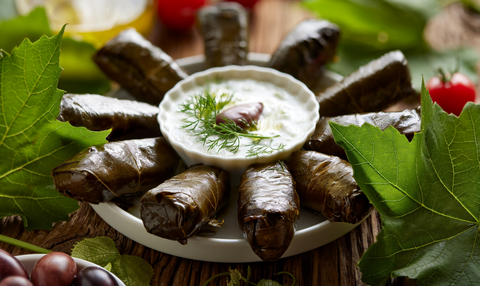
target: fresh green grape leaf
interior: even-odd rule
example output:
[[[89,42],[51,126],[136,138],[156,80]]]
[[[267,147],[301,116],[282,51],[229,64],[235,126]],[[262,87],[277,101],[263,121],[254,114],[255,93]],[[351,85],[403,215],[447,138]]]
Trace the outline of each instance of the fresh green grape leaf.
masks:
[[[257,286],[281,286],[283,285],[278,282],[268,279],[263,279],[258,282]]]
[[[240,272],[236,269],[229,269],[230,277],[230,281],[228,281],[227,285],[230,286],[241,286],[241,282],[243,277]]]
[[[145,260],[141,258],[136,256],[126,255],[122,255],[113,262],[112,267],[112,272],[124,282],[126,286],[150,286],[150,281],[153,276],[153,268]]]
[[[262,279],[256,284],[250,281],[251,271],[250,265],[247,268],[247,277],[243,277],[243,275],[237,269],[233,269],[229,268],[229,272],[221,273],[213,276],[204,283],[203,286],[206,286],[215,279],[219,277],[228,275],[230,279],[227,279],[227,286],[237,286],[246,285],[271,286],[282,286],[281,284],[275,281],[268,279]],[[291,286],[295,285],[296,280],[294,275],[286,271],[282,271],[274,275],[281,275],[279,274],[289,275],[292,279]]]
[[[103,268],[106,270],[110,272],[112,271],[112,264],[110,262]]]
[[[121,255],[117,249],[113,240],[107,237],[96,237],[94,238],[88,238],[81,241],[76,244],[72,250],[71,256],[89,261],[98,265],[105,266],[110,264],[117,259]]]
[[[459,117],[445,113],[437,104],[433,104],[428,92],[422,82],[422,125],[421,132],[415,135],[411,143],[393,127],[383,131],[366,123],[361,127],[353,126],[345,127],[331,123],[332,129],[336,142],[344,148],[354,169],[354,176],[358,184],[381,215],[383,228],[377,237],[377,242],[370,247],[359,263],[362,273],[362,280],[369,285],[383,285],[391,277],[407,276],[417,280],[418,285],[469,285],[480,282],[480,251],[476,246],[479,233],[480,199],[480,106],[469,102]]]
[[[53,222],[69,219],[69,214],[78,208],[78,202],[62,195],[55,190],[50,173],[53,168],[88,146],[104,143],[108,132],[91,132],[83,128],[76,128],[67,123],[63,123],[56,120],[63,91],[56,89],[61,70],[59,63],[60,48],[63,30],[57,35],[50,38],[44,36],[33,44],[27,39],[17,48],[13,49],[12,56],[1,50],[0,63],[0,155],[0,213],[0,217],[20,214],[27,230],[38,229],[51,229]]]
[[[128,255],[121,255],[117,249],[113,240],[107,237],[96,237],[82,240],[76,244],[72,250],[71,256],[89,261],[98,265],[102,266],[114,274],[128,286],[149,286],[153,275],[153,269],[149,263],[143,259],[139,257]]]

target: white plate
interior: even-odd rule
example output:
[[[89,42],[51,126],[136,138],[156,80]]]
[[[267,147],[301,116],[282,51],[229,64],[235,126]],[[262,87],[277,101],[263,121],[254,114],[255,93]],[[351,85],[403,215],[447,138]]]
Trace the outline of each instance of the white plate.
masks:
[[[238,225],[236,212],[237,206],[237,193],[233,192],[229,205],[217,215],[217,219],[225,221],[221,228],[206,227],[195,236],[188,239],[187,245],[182,245],[176,241],[167,240],[150,234],[146,231],[140,218],[139,203],[127,212],[121,209],[112,203],[105,203],[92,206],[97,213],[111,226],[129,238],[150,248],[172,255],[201,261],[239,263],[262,261],[254,253],[244,238]],[[327,221],[322,217],[302,209],[300,213],[300,218],[295,235],[290,246],[282,257],[286,257],[302,253],[322,246],[346,234],[358,225],[345,223]],[[191,74],[204,69],[204,56],[196,56],[180,59],[177,62]],[[259,54],[249,53],[250,64],[264,66],[269,60],[270,56],[265,54]],[[339,75],[327,71],[325,79],[320,85],[327,86],[341,79]]]

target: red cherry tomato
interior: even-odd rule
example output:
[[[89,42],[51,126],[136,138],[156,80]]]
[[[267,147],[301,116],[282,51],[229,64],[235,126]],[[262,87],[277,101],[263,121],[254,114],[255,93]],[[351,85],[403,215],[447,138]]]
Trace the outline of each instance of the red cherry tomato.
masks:
[[[452,77],[448,80],[442,81],[442,76],[436,76],[432,78],[427,82],[426,86],[429,91],[432,100],[442,107],[443,110],[448,113],[452,113],[459,116],[465,104],[469,101],[475,101],[475,87],[468,77],[459,73],[454,73]]]
[[[158,15],[161,22],[163,22],[166,27],[170,29],[180,31],[184,31],[189,29],[193,26],[195,19],[196,14],[198,10],[205,5],[205,0],[157,0]]]
[[[253,7],[259,0],[227,0],[225,1],[232,2],[237,2],[246,8],[252,9]]]

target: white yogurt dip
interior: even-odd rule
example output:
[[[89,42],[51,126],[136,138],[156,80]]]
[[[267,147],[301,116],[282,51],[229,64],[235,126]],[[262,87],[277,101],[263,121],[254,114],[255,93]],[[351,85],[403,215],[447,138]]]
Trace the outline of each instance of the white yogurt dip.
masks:
[[[290,76],[272,69],[253,66],[227,66],[229,67],[214,68],[195,74],[180,82],[166,94],[164,99],[160,105],[159,120],[162,133],[186,163],[188,165],[200,163],[221,168],[229,172],[240,174],[252,163],[265,163],[285,159],[293,152],[300,149],[313,132],[319,117],[319,106],[314,94],[302,83]],[[186,120],[194,120],[189,115],[181,111],[181,105],[186,103],[195,96],[202,95],[207,90],[215,94],[218,99],[221,94],[232,94],[232,101],[221,110],[227,109],[236,105],[259,102],[263,103],[263,111],[258,121],[257,129],[251,133],[264,136],[277,136],[271,139],[263,139],[258,144],[262,146],[270,146],[274,149],[278,149],[282,143],[282,149],[274,151],[267,149],[271,154],[262,153],[257,156],[248,156],[251,145],[255,143],[251,138],[240,137],[240,148],[235,154],[226,149],[219,150],[218,146],[209,150],[210,143],[204,145],[200,136],[196,133],[181,127],[186,125]]]
[[[254,134],[264,136],[274,137],[274,138],[261,140],[257,145],[266,147],[270,146],[277,150],[282,143],[287,147],[304,137],[311,124],[308,120],[306,112],[298,100],[295,99],[295,95],[289,93],[283,89],[271,83],[258,81],[251,79],[227,79],[213,82],[203,86],[197,86],[185,92],[185,102],[190,99],[196,96],[204,96],[206,90],[216,96],[217,102],[222,96],[231,95],[232,99],[221,111],[242,104],[261,102],[264,107],[257,124],[257,130],[251,132]],[[209,150],[210,144],[201,142],[202,137],[198,136],[199,128],[192,132],[181,127],[186,126],[186,121],[194,119],[189,118],[188,114],[181,112],[179,107],[176,112],[171,113],[172,130],[169,137],[173,140],[181,142],[201,152],[211,155],[218,155],[233,158],[243,158],[249,156],[248,151],[255,142],[254,139],[240,136],[240,146],[238,152],[234,153],[226,149],[221,149],[217,146]],[[208,140],[215,140],[219,136],[213,136]]]

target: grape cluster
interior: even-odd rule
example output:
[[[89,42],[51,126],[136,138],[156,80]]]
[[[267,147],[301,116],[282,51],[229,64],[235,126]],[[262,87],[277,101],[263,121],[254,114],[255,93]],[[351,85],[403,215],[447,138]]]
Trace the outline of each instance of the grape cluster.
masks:
[[[77,266],[74,260],[69,255],[59,252],[53,252],[46,255],[37,261],[33,269],[30,278],[28,273],[21,262],[9,253],[0,249],[0,286],[93,286],[119,286],[113,275],[101,267],[92,266],[84,268],[77,272]]]

